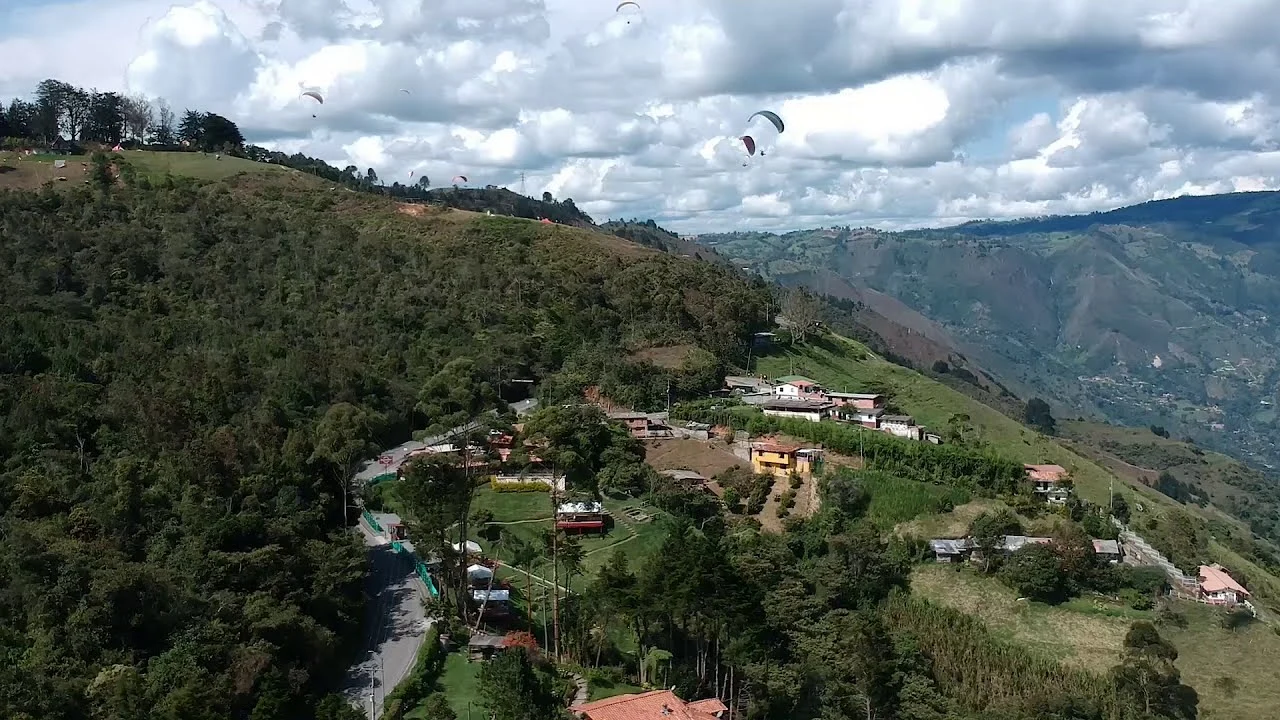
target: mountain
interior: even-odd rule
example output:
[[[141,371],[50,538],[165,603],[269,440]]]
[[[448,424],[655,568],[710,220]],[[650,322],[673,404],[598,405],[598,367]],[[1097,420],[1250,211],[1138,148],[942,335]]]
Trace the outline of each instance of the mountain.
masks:
[[[938,323],[964,354],[990,370],[1018,395],[1038,394],[1056,400],[1067,414],[1087,414],[1134,426],[1156,425],[1263,466],[1280,465],[1280,451],[1275,443],[1280,309],[1280,193],[1264,192],[1164,200],[1087,216],[971,223],[952,228],[889,233],[870,229],[828,228],[777,235],[759,233],[700,235],[698,242],[768,278],[837,295],[880,292]]]

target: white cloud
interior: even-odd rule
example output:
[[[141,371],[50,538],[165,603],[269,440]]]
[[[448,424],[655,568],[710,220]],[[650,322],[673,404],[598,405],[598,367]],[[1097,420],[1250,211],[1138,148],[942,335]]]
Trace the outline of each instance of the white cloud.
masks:
[[[1092,0],[811,0],[784,7],[775,0],[640,0],[642,11],[624,19],[595,0],[218,0],[123,0],[108,7],[84,2],[9,10],[0,27],[0,95],[22,94],[49,75],[85,86],[165,96],[175,108],[200,107],[233,117],[255,142],[377,172],[386,180],[426,174],[438,184],[459,173],[479,184],[517,185],[523,172],[528,193],[568,197],[598,217],[649,217],[680,231],[838,224],[904,226],[1060,212],[1085,212],[1176,194],[1280,187],[1280,46],[1270,31],[1280,0],[1132,0],[1126,3]],[[780,137],[752,112],[775,109],[788,125]],[[749,159],[738,137],[755,136],[763,154]],[[323,106],[300,95],[309,88],[325,95]]]

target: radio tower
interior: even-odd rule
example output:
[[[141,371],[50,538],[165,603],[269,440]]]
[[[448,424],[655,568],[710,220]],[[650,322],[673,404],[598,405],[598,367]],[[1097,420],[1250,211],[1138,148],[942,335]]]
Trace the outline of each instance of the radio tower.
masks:
[[[520,193],[522,196],[526,195],[525,184],[525,173],[521,171],[520,178]]]

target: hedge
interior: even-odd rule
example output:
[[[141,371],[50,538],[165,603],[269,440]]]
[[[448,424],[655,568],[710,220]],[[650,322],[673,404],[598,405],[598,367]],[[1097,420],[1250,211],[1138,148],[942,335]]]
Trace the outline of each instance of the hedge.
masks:
[[[543,482],[504,482],[500,483],[495,480],[490,480],[490,487],[494,492],[503,493],[549,492],[550,486]]]

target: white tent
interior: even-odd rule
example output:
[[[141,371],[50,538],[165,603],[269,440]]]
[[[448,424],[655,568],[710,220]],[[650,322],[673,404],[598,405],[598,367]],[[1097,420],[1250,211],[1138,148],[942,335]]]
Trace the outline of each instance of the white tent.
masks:
[[[473,541],[466,541],[465,546],[465,552],[468,554],[480,554],[482,550],[479,544]],[[462,545],[456,543],[451,546],[454,551],[460,553],[464,551]]]
[[[485,581],[489,579],[493,576],[493,571],[485,566],[477,564],[472,564],[467,569],[467,575],[470,580],[476,580]]]

